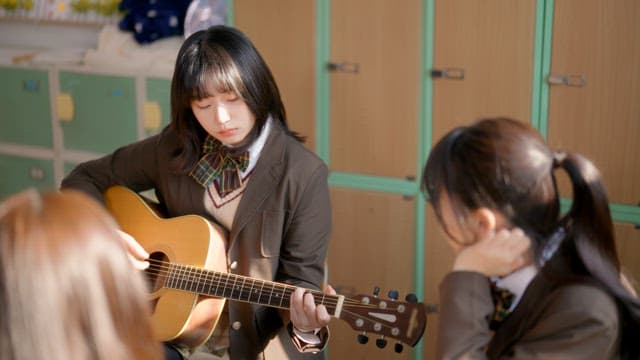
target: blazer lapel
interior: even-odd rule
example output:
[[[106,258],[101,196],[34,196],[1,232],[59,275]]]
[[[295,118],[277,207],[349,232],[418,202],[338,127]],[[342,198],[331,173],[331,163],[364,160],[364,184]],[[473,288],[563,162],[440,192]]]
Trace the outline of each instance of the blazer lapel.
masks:
[[[271,131],[256,165],[249,179],[246,189],[238,206],[231,229],[229,241],[229,249],[231,249],[235,240],[240,232],[251,219],[259,214],[266,198],[275,190],[278,180],[282,178],[282,174],[284,170],[283,164],[283,160],[287,135],[278,123],[274,121]]]

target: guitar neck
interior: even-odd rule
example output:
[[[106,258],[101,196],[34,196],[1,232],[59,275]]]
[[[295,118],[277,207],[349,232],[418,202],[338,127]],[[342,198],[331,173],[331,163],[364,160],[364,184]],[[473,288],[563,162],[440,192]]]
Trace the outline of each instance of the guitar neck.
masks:
[[[245,276],[214,271],[181,264],[169,263],[155,263],[153,260],[147,272],[156,272],[156,276],[164,278],[163,287],[244,302],[284,309],[289,309],[291,296],[297,287],[291,285],[252,278]],[[324,304],[329,313],[338,318],[345,298],[341,295],[329,295],[318,291],[306,290],[313,295],[316,305]]]

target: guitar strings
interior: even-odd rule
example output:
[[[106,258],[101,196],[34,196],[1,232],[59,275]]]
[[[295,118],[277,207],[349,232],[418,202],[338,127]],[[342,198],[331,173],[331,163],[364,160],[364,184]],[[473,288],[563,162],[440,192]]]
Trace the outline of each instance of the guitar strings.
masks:
[[[296,288],[296,286],[264,280],[256,279],[240,275],[220,272],[188,265],[182,265],[155,259],[147,259],[151,265],[145,271],[149,274],[157,276],[166,276],[163,286],[172,281],[187,283],[195,283],[197,288],[213,287],[215,284],[216,290],[222,286],[222,290],[221,295],[215,290],[212,294],[206,292],[194,291],[196,292],[225,297],[226,291],[230,290],[230,298],[238,285],[238,278],[243,280],[237,300],[255,303],[257,303],[249,300],[253,294],[250,288],[244,301],[242,298],[245,293],[243,289],[246,285],[247,280],[252,281],[252,287],[258,282],[263,284],[257,295],[258,300],[262,299],[266,295],[262,294],[265,285],[271,286],[271,292],[269,301],[272,306],[284,309],[289,308],[283,306],[283,302],[289,303],[290,296]],[[307,290],[317,300],[318,296],[324,299],[318,304],[323,304],[332,310],[336,309],[338,301],[338,296],[326,294],[313,290]],[[365,304],[360,301],[344,297],[344,304],[352,307],[378,309],[378,307],[372,304]],[[271,298],[276,287],[283,287],[279,307],[271,304]],[[342,312],[363,320],[372,321],[372,320],[363,315],[351,311],[347,308],[343,308]],[[377,319],[374,321],[389,330],[395,327]],[[232,278],[236,278],[232,285],[229,284],[230,280],[224,281],[221,278],[225,276]],[[409,343],[396,335],[389,333],[387,336]],[[400,304],[391,302],[392,306]],[[187,289],[180,286],[178,289]],[[375,332],[380,333],[379,329]],[[263,303],[257,302],[258,305]]]
[[[241,275],[219,272],[213,270],[200,268],[188,265],[182,265],[155,259],[148,259],[150,266],[146,272],[157,277],[166,276],[165,284],[170,281],[195,283],[190,285],[199,285],[196,283],[203,283],[198,288],[209,286],[218,289],[222,286],[221,293],[214,291],[213,296],[220,294],[224,295],[229,290],[232,296],[235,288],[239,287],[239,296],[238,300],[242,300],[244,294],[249,299],[252,293],[250,289],[247,294],[244,290],[247,280],[253,283],[254,286],[256,282],[263,284],[257,299],[262,299],[265,295],[260,294],[265,286],[269,286],[272,294],[277,287],[284,288],[281,294],[289,297],[297,287],[289,284],[282,284],[265,280],[255,279]],[[307,289],[306,292],[311,293],[314,297],[314,299],[323,298],[321,303],[325,305],[337,306],[339,296],[326,294],[319,291]],[[344,297],[344,303],[346,304],[359,306],[363,308],[377,308],[377,306],[369,304],[364,304],[360,301]],[[232,285],[230,280],[225,281],[221,278],[226,277],[234,280]],[[242,279],[242,286],[237,282]],[[281,295],[279,292],[275,295]]]
[[[251,288],[248,292],[244,291],[248,280],[255,285],[256,282],[262,284],[260,291],[257,295],[259,300],[265,297],[263,290],[271,291],[269,304],[272,302],[271,296],[276,295],[275,301],[280,300],[281,303],[289,300],[291,293],[295,290],[295,286],[251,278],[239,275],[226,273],[185,265],[181,265],[150,259],[150,263],[152,263],[147,272],[157,276],[166,276],[165,285],[176,282],[194,285],[201,283],[198,288],[206,288],[208,285],[211,295],[223,296],[229,291],[232,297],[235,291],[239,300],[243,300],[244,294],[249,303],[252,295]],[[306,290],[315,296],[322,296],[329,301],[324,302],[325,305],[337,305],[337,301],[332,301],[331,295],[311,290]],[[225,282],[223,279],[225,276],[229,278]],[[216,290],[212,291],[210,290],[214,285]],[[238,280],[243,280],[240,285]]]

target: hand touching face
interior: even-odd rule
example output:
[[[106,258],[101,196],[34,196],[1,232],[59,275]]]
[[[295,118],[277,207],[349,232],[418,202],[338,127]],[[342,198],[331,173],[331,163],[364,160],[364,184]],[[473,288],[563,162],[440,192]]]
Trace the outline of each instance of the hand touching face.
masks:
[[[464,271],[472,271],[481,273],[487,276],[503,276],[511,273],[525,265],[529,264],[532,260],[530,248],[531,242],[521,229],[516,228],[514,229],[502,229],[496,232],[490,232],[476,242],[461,249],[458,253],[455,260],[453,270]]]

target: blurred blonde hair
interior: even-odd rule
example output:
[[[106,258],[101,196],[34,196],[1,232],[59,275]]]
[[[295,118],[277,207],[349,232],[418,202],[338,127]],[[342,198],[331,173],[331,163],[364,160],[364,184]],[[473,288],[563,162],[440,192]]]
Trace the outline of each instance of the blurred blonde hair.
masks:
[[[154,340],[150,320],[150,309],[143,277],[132,265],[116,231],[117,225],[101,206],[84,194],[72,190],[43,192],[29,189],[8,198],[0,204],[0,359],[54,360],[159,359],[163,357],[160,343]]]

